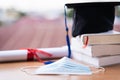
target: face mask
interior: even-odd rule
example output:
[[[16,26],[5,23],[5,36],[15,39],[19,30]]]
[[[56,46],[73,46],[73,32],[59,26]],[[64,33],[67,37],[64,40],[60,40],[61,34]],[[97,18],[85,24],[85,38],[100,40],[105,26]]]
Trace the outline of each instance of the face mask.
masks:
[[[91,75],[93,73],[98,73],[100,71],[104,71],[104,68],[100,69],[99,67],[99,70],[93,71],[90,69],[90,67],[84,65],[76,62],[69,58],[65,57],[64,57],[59,60],[50,64],[39,67],[31,67],[33,66],[22,68],[22,72],[23,71],[29,74],[33,74],[37,75],[40,74],[38,75],[43,74],[67,74],[70,75],[68,74],[75,75]],[[33,72],[29,73],[31,72],[24,71],[32,68],[35,68]]]
[[[40,67],[35,71],[35,74],[74,74],[87,75],[90,74],[88,75],[92,74],[92,73],[89,67],[85,66],[75,62],[71,59],[66,57],[63,57],[63,58],[53,63]]]

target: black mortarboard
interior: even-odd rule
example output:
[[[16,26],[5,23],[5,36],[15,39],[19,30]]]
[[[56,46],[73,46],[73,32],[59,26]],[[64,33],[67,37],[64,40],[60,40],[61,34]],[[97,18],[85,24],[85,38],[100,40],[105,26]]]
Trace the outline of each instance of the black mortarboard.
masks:
[[[73,18],[72,34],[73,37],[83,34],[90,33],[94,33],[105,32],[113,29],[114,20],[115,12],[115,6],[120,5],[120,2],[88,2],[86,3],[69,3],[65,4],[68,8],[72,8],[74,9]]]

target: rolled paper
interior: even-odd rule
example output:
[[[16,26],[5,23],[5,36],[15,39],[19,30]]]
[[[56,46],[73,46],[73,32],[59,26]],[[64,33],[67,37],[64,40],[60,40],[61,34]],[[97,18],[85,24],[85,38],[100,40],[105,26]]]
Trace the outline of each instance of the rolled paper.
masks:
[[[31,53],[27,50],[29,49],[26,49],[22,50],[12,50],[0,51],[0,62],[4,62],[15,61],[28,61],[28,59],[30,60],[34,60],[32,58],[36,59],[37,58],[33,55],[29,55],[28,57],[28,54]],[[67,46],[62,46],[64,47],[60,47],[48,48],[41,48],[36,50],[43,52],[40,54],[40,52],[36,52],[37,57],[39,57],[41,59],[50,59],[63,57],[68,55],[68,50]],[[49,54],[53,56],[47,56],[45,55],[50,55]]]

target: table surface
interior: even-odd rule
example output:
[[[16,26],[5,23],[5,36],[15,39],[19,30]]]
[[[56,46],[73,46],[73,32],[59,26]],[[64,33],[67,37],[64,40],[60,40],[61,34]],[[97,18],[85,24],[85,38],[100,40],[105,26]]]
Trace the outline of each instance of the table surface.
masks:
[[[29,62],[23,61],[21,62],[16,62],[4,63],[0,63],[0,80],[120,80],[120,64],[118,64],[110,66],[104,67],[105,68],[105,72],[102,72],[86,76],[84,75],[85,76],[77,75],[68,75],[70,76],[66,75],[34,75],[28,74],[22,71],[21,72],[21,68],[23,68],[29,66],[40,66],[44,64],[36,61],[33,61]]]

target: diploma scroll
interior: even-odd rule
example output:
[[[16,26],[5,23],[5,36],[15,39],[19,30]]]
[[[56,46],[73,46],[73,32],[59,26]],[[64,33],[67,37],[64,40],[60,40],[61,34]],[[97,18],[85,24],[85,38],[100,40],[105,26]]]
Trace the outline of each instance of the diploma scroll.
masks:
[[[20,61],[27,60],[28,56],[28,52],[25,48],[25,50],[12,50],[4,51],[0,51],[0,62],[4,62],[15,61]],[[52,55],[51,57],[40,54],[36,54],[42,59],[47,59],[58,58],[63,57],[68,55],[68,50],[67,46],[63,46],[63,47],[48,48],[43,48],[37,49],[45,52],[46,52]]]

